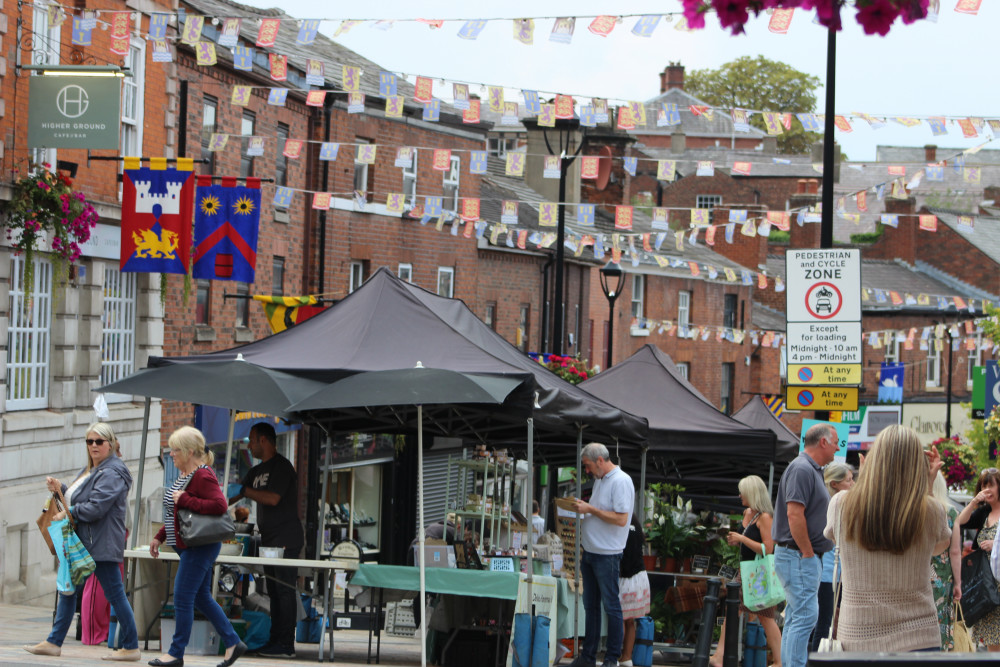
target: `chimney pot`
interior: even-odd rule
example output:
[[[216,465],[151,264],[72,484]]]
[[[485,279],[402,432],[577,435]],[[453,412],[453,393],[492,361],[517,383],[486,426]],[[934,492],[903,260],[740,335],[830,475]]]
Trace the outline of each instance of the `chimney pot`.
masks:
[[[677,63],[670,63],[660,75],[661,80],[660,91],[662,93],[675,88],[683,90],[684,86],[684,78],[685,70],[684,66]]]
[[[816,179],[808,179],[806,183],[807,187],[806,193],[815,195],[818,194],[819,186],[819,181]]]
[[[799,179],[797,182],[797,187],[796,194],[806,194],[806,179]]]

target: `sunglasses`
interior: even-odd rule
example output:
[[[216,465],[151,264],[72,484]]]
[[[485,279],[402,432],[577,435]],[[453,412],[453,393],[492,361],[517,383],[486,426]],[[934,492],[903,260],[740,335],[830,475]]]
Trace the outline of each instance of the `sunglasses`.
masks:
[[[96,445],[100,446],[110,441],[104,439],[86,439],[85,441],[87,445]]]

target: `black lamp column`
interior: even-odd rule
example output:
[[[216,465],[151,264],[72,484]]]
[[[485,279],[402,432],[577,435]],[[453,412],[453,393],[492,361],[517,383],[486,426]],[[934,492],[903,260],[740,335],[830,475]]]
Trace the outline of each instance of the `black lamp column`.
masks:
[[[606,369],[611,367],[613,358],[614,304],[622,289],[625,275],[619,263],[610,260],[606,265],[599,270],[602,290],[609,303],[609,318],[606,363]]]

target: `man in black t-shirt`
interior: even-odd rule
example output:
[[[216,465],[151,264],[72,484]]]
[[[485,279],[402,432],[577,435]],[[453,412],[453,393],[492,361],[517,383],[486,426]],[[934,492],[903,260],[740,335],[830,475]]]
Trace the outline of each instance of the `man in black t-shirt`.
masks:
[[[246,497],[257,504],[257,523],[263,547],[284,547],[284,558],[297,558],[304,544],[303,530],[298,514],[298,477],[293,465],[276,451],[276,435],[273,425],[261,421],[252,427],[249,436],[249,447],[254,458],[260,459],[261,463],[253,467],[244,478],[241,492],[230,500],[230,504]],[[294,646],[297,612],[296,568],[265,566],[264,570],[270,599],[271,630],[269,643],[256,653],[265,657],[295,658]]]

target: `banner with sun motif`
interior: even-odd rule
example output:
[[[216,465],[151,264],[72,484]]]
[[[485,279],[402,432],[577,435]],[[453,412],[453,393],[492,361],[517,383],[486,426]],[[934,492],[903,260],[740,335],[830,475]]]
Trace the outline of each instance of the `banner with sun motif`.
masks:
[[[126,157],[124,162],[120,270],[124,272],[153,272],[186,274],[190,257],[193,178],[193,159],[177,159],[176,168],[166,166],[166,158],[150,158],[150,167],[142,167],[140,158]]]
[[[223,178],[220,184],[212,184],[212,176],[198,176],[198,185],[195,197],[196,203],[193,260],[193,277],[197,279],[229,280],[254,283],[261,198],[260,179],[248,178],[245,185],[236,185],[236,178]]]

